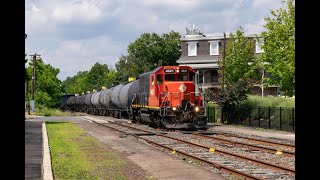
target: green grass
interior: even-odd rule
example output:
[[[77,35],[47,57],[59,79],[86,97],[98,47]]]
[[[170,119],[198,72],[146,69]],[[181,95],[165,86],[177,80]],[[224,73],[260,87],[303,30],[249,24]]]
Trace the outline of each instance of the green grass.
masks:
[[[295,107],[295,99],[293,98],[276,97],[270,96],[263,97],[263,98],[260,96],[249,95],[247,100],[243,102],[242,103],[243,106],[254,106],[277,107]]]
[[[58,109],[54,109],[41,106],[40,107],[36,107],[35,114],[39,116],[71,116],[71,113],[69,112],[62,112],[62,111]]]
[[[217,122],[217,121],[220,117],[221,115],[219,107],[217,103],[207,103],[207,112],[206,116],[208,117],[208,122],[213,123]]]
[[[88,135],[79,127],[69,122],[46,122],[48,134],[53,173],[56,180],[77,179],[95,180],[96,179],[117,179],[121,180],[128,179],[125,174],[126,161],[122,160],[117,154],[106,149],[100,142]]]

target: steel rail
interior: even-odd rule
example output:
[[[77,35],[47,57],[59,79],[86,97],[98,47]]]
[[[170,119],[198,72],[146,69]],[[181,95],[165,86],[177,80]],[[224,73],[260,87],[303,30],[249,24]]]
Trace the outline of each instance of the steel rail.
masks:
[[[236,177],[240,177],[242,178],[244,177],[249,180],[263,180],[263,178],[257,177],[250,174],[239,171],[233,168],[232,168],[215,163],[202,158],[197,157],[179,150],[174,150],[177,152],[186,156],[214,166],[216,168],[222,171],[223,172],[230,174]],[[131,135],[139,139],[141,139],[147,142],[148,143],[156,145],[160,147],[162,147],[169,150],[173,150],[172,148],[158,143],[147,139],[136,135]],[[94,121],[90,120],[93,122],[98,125],[102,125],[103,126],[119,132],[125,133],[125,132],[107,125]],[[113,123],[121,126],[123,124]]]
[[[215,151],[232,156],[242,159],[245,159],[261,165],[267,167],[274,169],[276,169],[288,172],[291,174],[295,174],[295,170],[293,169],[282,166],[275,164],[269,163],[264,161],[251,158],[246,156],[233,153],[226,151],[220,149],[214,148],[215,150]],[[159,135],[157,136],[162,136],[168,138],[183,142],[191,145],[196,146],[210,150],[210,149],[214,147],[211,147],[210,147],[194,143],[193,143],[179,139],[164,135]]]
[[[271,141],[258,139],[254,138],[239,136],[232,134],[229,133],[215,132],[218,135],[222,135],[226,136],[246,139],[256,141],[261,142],[278,145],[284,146],[286,147],[295,148],[295,145],[289,144],[280,143]]]
[[[215,148],[215,151],[226,154],[232,156],[242,159],[250,160],[251,161],[269,168],[276,169],[288,172],[291,174],[295,174],[295,170],[293,169],[282,166],[275,164],[269,163],[264,161],[251,158],[246,156],[233,153],[219,149]],[[171,137],[166,135],[158,134],[156,135],[176,140],[177,141],[183,142],[188,144],[191,145],[207,149],[209,149],[214,148],[194,143]],[[133,127],[118,123],[113,123],[116,124],[129,128],[137,130],[141,130],[141,131],[150,133],[151,132],[143,130]]]
[[[197,136],[203,138],[212,139],[229,143],[230,144],[238,145],[248,147],[255,149],[261,150],[262,151],[266,151],[272,153],[279,151],[277,150],[279,149],[274,149],[272,148],[260,146],[246,143],[242,142],[239,142],[231,140],[224,139],[222,138],[209,136],[205,135],[197,134],[192,134],[193,136]],[[293,156],[295,156],[295,152],[288,151],[284,150],[281,150],[284,155]]]

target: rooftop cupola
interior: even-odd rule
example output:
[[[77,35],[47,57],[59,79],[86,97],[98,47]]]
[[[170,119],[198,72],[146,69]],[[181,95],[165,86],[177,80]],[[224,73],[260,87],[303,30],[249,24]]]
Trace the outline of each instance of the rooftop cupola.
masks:
[[[184,38],[195,38],[202,37],[206,37],[203,32],[201,28],[197,27],[193,24],[192,27],[190,24],[189,27],[186,27],[186,36],[185,34]]]

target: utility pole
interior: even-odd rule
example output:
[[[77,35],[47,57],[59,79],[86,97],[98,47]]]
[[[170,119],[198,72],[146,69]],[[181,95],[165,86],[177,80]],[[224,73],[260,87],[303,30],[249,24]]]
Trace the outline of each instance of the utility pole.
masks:
[[[225,74],[224,76],[225,62],[225,54],[226,38],[226,34],[224,31],[224,37],[223,52],[222,67],[222,91],[223,95],[225,91],[224,85],[225,87],[225,82],[224,78]],[[224,117],[223,114],[224,114],[221,106],[221,123],[225,122],[224,121]]]
[[[28,80],[26,70],[25,68],[25,111],[27,108],[27,98],[26,98],[28,90]],[[27,34],[25,34],[25,39],[27,39]],[[27,62],[26,58],[25,60],[25,64]],[[27,55],[28,54],[25,54],[25,59]],[[29,114],[30,116],[30,113]]]
[[[226,34],[224,31],[224,45],[223,49],[224,47],[223,52],[223,64],[222,68],[223,66],[222,72],[222,76],[223,74],[222,79],[222,90],[224,94],[224,82],[225,84],[224,76],[224,72],[225,66],[224,68],[225,64],[225,53],[226,39]]]
[[[37,56],[40,57],[40,55],[35,53],[34,55],[29,55],[33,57],[33,65],[32,80],[32,99],[30,103],[31,111],[33,114],[35,111],[35,102],[34,98],[35,88],[36,68],[36,60]]]

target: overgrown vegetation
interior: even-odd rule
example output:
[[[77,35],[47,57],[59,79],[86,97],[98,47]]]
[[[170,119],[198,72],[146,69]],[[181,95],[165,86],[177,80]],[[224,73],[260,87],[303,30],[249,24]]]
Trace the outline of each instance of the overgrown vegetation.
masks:
[[[247,99],[240,104],[243,106],[249,106],[254,107],[258,106],[273,107],[295,107],[295,99],[293,98],[280,97],[268,96],[262,98],[261,96],[249,95]]]
[[[100,179],[130,179],[126,172],[127,169],[130,165],[117,154],[115,152],[107,150],[99,141],[86,134],[82,129],[71,123],[67,122],[46,122],[48,134],[52,163],[53,172],[55,180],[64,179],[83,179],[87,180]]]
[[[234,117],[238,116],[239,112],[238,113],[237,109],[240,105],[242,101],[246,100],[251,86],[250,85],[249,81],[246,79],[240,79],[239,81],[228,85],[220,96],[220,100],[218,103],[221,108],[222,108],[224,122],[226,120],[231,121],[235,119]]]
[[[63,112],[59,109],[53,108],[49,108],[43,105],[38,105],[40,106],[37,106],[35,111],[35,115],[40,116],[71,116],[71,113],[69,112]]]

